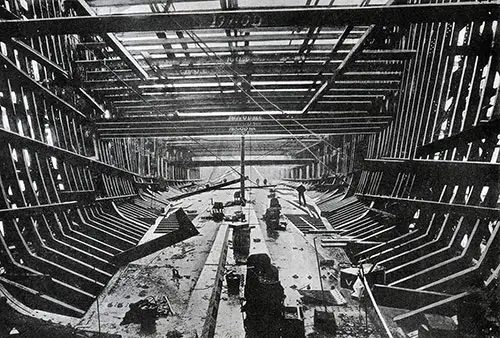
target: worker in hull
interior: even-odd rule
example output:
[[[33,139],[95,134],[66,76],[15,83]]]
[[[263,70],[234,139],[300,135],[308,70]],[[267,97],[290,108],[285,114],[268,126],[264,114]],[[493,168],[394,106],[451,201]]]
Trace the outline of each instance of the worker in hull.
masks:
[[[306,206],[305,193],[306,189],[304,185],[300,184],[296,189],[298,192],[298,194],[299,204],[302,205],[302,201],[303,201],[303,205]]]

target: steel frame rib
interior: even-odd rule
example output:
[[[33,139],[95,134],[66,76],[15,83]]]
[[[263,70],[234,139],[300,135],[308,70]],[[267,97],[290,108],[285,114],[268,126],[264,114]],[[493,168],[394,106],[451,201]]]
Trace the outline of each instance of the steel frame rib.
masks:
[[[113,50],[130,68],[133,72],[143,80],[148,79],[148,74],[144,69],[137,61],[134,57],[122,44],[116,37],[113,33],[107,33],[102,35],[102,36],[105,41]],[[93,17],[97,16],[94,10],[89,6],[85,0],[76,0],[78,4],[85,14]]]
[[[61,75],[65,78],[69,80],[71,78],[70,74],[53,61],[47,58],[39,52],[28,45],[22,42],[15,39],[11,39],[8,43],[15,47],[23,53],[25,53],[39,62],[43,65],[57,73]],[[104,111],[100,105],[96,101],[93,97],[89,95],[85,89],[80,86],[77,90],[79,93],[93,108],[102,113],[104,113]]]
[[[430,143],[428,143],[417,148],[416,153],[417,156],[425,156],[463,145],[486,137],[495,136],[500,132],[500,118],[496,118],[487,122],[479,124],[471,128],[462,131],[446,138],[440,139]]]
[[[65,108],[75,116],[85,119],[88,117],[86,116],[74,107],[67,102],[62,99],[51,91],[37,82],[31,77],[21,69],[18,68],[15,63],[8,58],[4,55],[0,53],[0,62],[6,66],[10,72],[14,72],[19,76],[17,76],[20,81],[35,89],[42,95],[47,99]]]
[[[74,162],[88,165],[97,168],[102,172],[113,174],[120,174],[126,176],[137,176],[137,174],[90,158],[78,154],[58,147],[52,146],[40,141],[27,137],[19,135],[19,134],[2,129],[0,129],[0,140],[7,141],[11,144],[32,149],[40,149],[49,154]]]

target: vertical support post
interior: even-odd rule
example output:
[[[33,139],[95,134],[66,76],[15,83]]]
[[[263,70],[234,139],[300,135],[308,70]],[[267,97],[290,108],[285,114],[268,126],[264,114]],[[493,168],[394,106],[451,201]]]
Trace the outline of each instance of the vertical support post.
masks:
[[[322,279],[321,275],[320,264],[317,247],[316,240],[317,238],[316,235],[313,239],[313,241],[315,252],[318,269],[318,273],[320,284],[321,289],[322,293],[322,299],[325,313],[329,312],[328,311],[325,299],[324,290]]]
[[[245,140],[244,135],[242,135],[241,140],[241,167],[240,171],[241,175],[240,192],[240,194],[242,201],[246,200],[245,197]]]
[[[100,314],[100,309],[99,298],[100,294],[97,294],[96,299],[97,314],[98,328],[98,332],[101,333],[101,329]],[[94,265],[93,267],[94,273],[94,277],[96,269]],[[96,282],[95,278],[94,281]]]

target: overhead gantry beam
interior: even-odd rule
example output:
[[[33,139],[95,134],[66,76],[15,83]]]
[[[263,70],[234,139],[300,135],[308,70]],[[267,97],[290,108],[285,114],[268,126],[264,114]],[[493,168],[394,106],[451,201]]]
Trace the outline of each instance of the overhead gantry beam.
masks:
[[[139,130],[131,131],[123,130],[125,131],[113,132],[113,131],[99,134],[101,139],[120,138],[137,138],[141,137],[160,138],[172,136],[182,136],[189,135],[192,137],[201,137],[209,135],[237,135],[248,134],[246,127],[242,130],[237,129],[233,130],[226,128],[215,128],[205,129],[200,126],[196,126],[191,129],[180,129],[176,128],[147,131]],[[371,134],[380,132],[383,128],[374,126],[337,126],[333,127],[329,126],[316,126],[314,127],[308,126],[308,131],[300,128],[286,129],[278,127],[274,128],[262,128],[257,131],[252,132],[252,135],[293,135],[298,136],[307,135],[312,132],[318,135],[348,135]]]
[[[326,99],[335,99],[339,96],[346,97],[350,95],[357,96],[363,96],[367,99],[374,96],[381,98],[398,90],[387,85],[383,88],[374,86],[368,87],[363,87],[356,82],[344,88],[333,88],[322,98]],[[195,90],[199,88],[191,88],[183,88],[182,90],[169,92],[168,98],[174,98],[178,97],[200,99],[207,99],[207,96],[212,96],[215,98],[225,98],[227,95],[229,99],[239,94],[244,96],[241,92],[221,93],[221,90],[215,87],[205,91]],[[282,90],[276,90],[269,89],[261,90],[268,99],[273,100],[273,97],[286,96],[291,96],[295,97],[297,93],[304,92],[304,90],[291,90],[284,87]],[[123,101],[130,101],[138,99],[138,94],[121,90],[116,92],[108,92],[105,96],[109,98],[118,100],[118,102]],[[153,105],[156,101],[165,100],[165,92],[161,93],[162,92],[149,92],[144,96],[148,102]],[[257,102],[260,97],[256,97]],[[182,109],[177,110],[182,111]]]
[[[240,100],[250,100],[240,92],[224,93],[217,93],[171,93],[167,96],[155,95],[151,95],[147,97],[148,104],[155,105],[157,104],[181,102],[182,104],[194,101],[200,101],[205,100],[213,102],[224,102]],[[343,91],[337,90],[323,97],[323,101],[360,101],[382,99],[384,98],[384,91],[390,92],[389,90],[375,91],[368,93],[361,93],[357,91],[347,90]],[[285,101],[293,101],[298,100],[303,96],[298,93],[290,91],[283,91],[281,92],[270,92],[266,93],[266,98],[274,102]],[[133,96],[127,93],[122,97],[117,97],[114,103],[117,108],[133,106],[139,103],[143,105],[144,101],[138,99],[137,95]],[[260,97],[253,98],[259,102],[266,100]],[[372,91],[370,89],[366,91]]]
[[[169,162],[170,165],[189,167],[234,167],[240,165],[241,161],[237,159],[218,159],[216,160],[203,160],[181,161],[177,161]],[[281,165],[307,165],[313,163],[315,159],[311,158],[289,159],[261,158],[263,159],[245,159],[245,166],[258,166]]]
[[[210,139],[202,138],[197,139],[196,142],[191,139],[184,137],[185,138],[166,139],[162,140],[168,148],[177,149],[192,156],[209,156],[213,154],[220,156],[232,156],[240,154],[241,150],[240,144],[235,142],[235,138],[214,138]],[[250,142],[252,156],[265,156],[288,155],[296,152],[302,149],[305,144],[316,144],[319,137],[310,135],[306,137],[301,137],[298,141],[295,136],[288,135],[279,137],[260,137],[252,136]]]
[[[322,134],[357,133],[371,133],[379,131],[393,118],[387,115],[370,115],[366,112],[336,112],[338,113],[310,114],[305,118],[299,114],[255,114],[227,116],[167,116],[163,118],[153,117],[140,117],[109,120],[101,120],[96,123],[97,132],[101,138],[131,137],[146,137],[191,136],[224,135],[255,134],[295,135]]]
[[[318,67],[315,63],[325,60],[326,53],[309,55],[306,62],[300,66],[295,63],[301,60],[291,52],[287,54],[257,54],[253,55],[221,56],[215,62],[212,56],[181,56],[171,59],[162,54],[155,55],[155,63],[163,75],[170,76],[212,75],[220,73],[220,67],[225,65],[230,66],[240,74],[246,74],[249,70],[258,73],[296,73],[300,72],[309,73],[317,73]],[[390,50],[385,52],[377,50],[368,50],[360,54],[357,59],[351,66],[349,71],[371,71],[375,69],[379,71],[402,71],[402,60],[414,55],[415,51],[406,51]],[[114,68],[124,62],[116,57],[99,60],[76,60],[77,64],[87,67],[96,67],[100,68],[87,71],[91,79],[94,75],[105,76],[113,72],[101,69],[103,62]],[[347,52],[339,51],[340,56],[335,55],[330,58],[330,64],[332,68],[338,66]],[[125,79],[129,78],[132,74],[130,70],[124,69],[116,69],[115,72]],[[146,64],[142,55],[137,55],[138,62]],[[151,76],[156,76],[152,70]],[[414,52],[411,56],[408,52]]]
[[[232,47],[220,46],[210,47],[211,52],[220,53],[235,52],[233,53],[266,52],[275,52],[275,54],[290,54],[295,55],[297,52],[297,47],[293,45],[286,45],[275,43],[277,44],[272,44],[253,46],[238,46]],[[169,57],[164,54],[185,53],[204,53],[204,48],[195,47],[183,48],[176,47],[154,48],[147,48],[147,52],[136,50],[131,50],[131,54],[138,58],[140,58],[150,65],[155,65],[158,58],[162,56]],[[333,61],[338,60],[337,54],[340,57],[348,54],[352,46],[350,45],[345,46],[345,49],[339,50],[336,54],[332,55],[327,47],[319,45],[312,48],[317,56],[331,57]],[[366,59],[373,56],[374,59],[401,59],[406,57],[406,54],[399,55],[391,49],[392,50],[381,50],[379,54],[375,49],[371,54],[363,55],[363,58]],[[306,57],[301,56],[297,57],[302,60],[306,60]]]
[[[203,87],[196,84],[181,87],[171,86],[166,86],[159,88],[152,86],[145,87],[140,89],[140,94],[147,94],[148,98],[155,99],[154,95],[159,95],[164,98],[165,94],[192,94],[196,93],[203,94],[221,94],[222,91],[227,92],[235,92],[234,85],[228,82],[218,85],[214,84],[210,86]],[[335,95],[343,90],[347,92],[363,91],[367,94],[374,92],[379,92],[386,93],[392,91],[398,90],[399,86],[399,81],[337,81],[339,87],[334,90],[327,93]],[[257,83],[253,84],[254,89],[264,93],[271,92],[294,92],[307,90],[303,84],[291,84],[286,81],[272,83]],[[126,87],[117,87],[115,88],[96,88],[93,91],[102,95],[112,97],[113,95],[121,97],[130,93],[135,95],[136,100],[139,94],[131,92],[130,88]]]
[[[209,156],[213,154],[217,154],[219,156],[231,156],[239,154],[242,150],[240,148],[232,147],[224,147],[224,145],[207,145],[202,147],[198,146],[193,141],[192,146],[182,147],[183,151],[188,151],[190,155],[197,156]],[[279,143],[271,142],[270,146],[264,147],[257,147],[252,139],[252,149],[251,154],[254,156],[274,156],[287,155],[295,153],[298,149],[296,146],[290,147],[283,143]]]
[[[175,81],[175,83],[191,84],[202,83],[207,83],[221,81],[231,81],[232,76],[228,74],[217,75],[214,73],[211,77],[197,78],[187,78],[179,76],[175,78],[164,79],[156,77],[151,78],[146,81],[136,78],[121,79],[119,80],[115,78],[99,80],[86,80],[84,83],[87,88],[106,88],[121,87],[125,83],[131,86],[164,85],[168,85]],[[312,81],[326,79],[329,74],[324,74],[320,76],[313,74],[302,73],[297,69],[296,73],[261,75],[252,76],[252,81]],[[344,75],[342,78],[348,81],[399,81],[401,72],[352,72]]]
[[[141,105],[125,107],[120,107],[120,110],[127,114],[135,114],[139,115],[143,113],[156,112],[163,112],[166,114],[178,110],[184,113],[195,112],[220,111],[255,111],[255,109],[259,109],[254,102],[241,102],[228,100],[225,102],[196,102],[172,104],[167,104],[155,105],[153,109],[150,105]],[[341,102],[325,102],[318,105],[317,111],[324,111],[365,112],[370,111],[373,106],[371,101],[343,101]],[[299,103],[295,101],[282,101],[276,100],[272,103],[279,104],[280,109],[287,110],[293,110],[297,107]],[[268,102],[264,101],[259,102],[260,109],[272,110],[277,109]]]
[[[148,100],[148,103],[156,105],[169,105],[180,104],[181,106],[201,105],[200,101],[207,100],[216,103],[223,104],[228,102],[232,104],[240,104],[247,101],[247,97],[242,97],[241,93],[225,94],[223,95],[219,93],[218,95],[209,95],[205,94],[193,95],[175,95],[175,94],[167,96],[163,99]],[[368,95],[364,96],[354,94],[348,95],[339,95],[327,96],[323,98],[322,102],[356,102],[369,102],[373,100],[379,100],[383,98],[383,95]],[[301,96],[293,93],[285,94],[281,95],[266,95],[266,98],[276,103],[296,103],[300,101]],[[145,106],[144,101],[132,98],[127,100],[118,100],[114,101],[114,106],[117,108],[134,108],[142,106]],[[267,101],[262,98],[256,97],[255,100],[260,103],[260,102],[264,103]]]
[[[94,7],[126,7],[140,5],[148,5],[152,2],[149,0],[89,0],[89,3]],[[212,1],[214,0],[212,0],[170,0],[169,3],[190,2]]]
[[[252,35],[224,36],[217,35],[204,37],[203,40],[206,43],[249,42],[258,42],[282,40],[303,40],[309,35],[302,33],[282,33],[278,36],[270,34],[261,34],[256,30],[252,30]],[[173,39],[167,38],[154,38],[151,36],[140,40],[132,39],[125,34],[122,39],[122,43],[126,46],[157,46],[158,44],[171,43]],[[329,32],[318,35],[316,41],[329,41],[340,38],[342,35],[342,30],[336,31],[335,32],[333,27]],[[359,37],[364,33],[358,28],[349,34],[349,37],[354,39]],[[174,39],[176,43],[193,43],[192,39],[188,37]],[[106,44],[99,42],[90,42],[85,44],[89,47],[104,47]],[[250,33],[250,29],[245,29],[244,33]]]
[[[256,66],[238,67],[234,70],[239,73],[246,72],[252,72],[256,74],[267,74],[265,75],[257,75],[257,78],[261,81],[305,80],[306,81],[312,81],[318,79],[315,73],[316,68],[306,66],[302,68],[297,66],[281,67],[275,70],[269,65],[265,67]],[[122,86],[124,82],[130,85],[138,84],[141,80],[132,73],[121,71],[117,72],[123,82],[116,81],[116,76],[109,71],[96,71],[90,70],[86,73],[87,78],[84,83],[87,86],[94,86],[94,87],[115,85]],[[209,80],[216,80],[219,75],[216,68],[212,68],[208,65],[206,69],[201,69],[194,67],[189,70],[187,65],[186,67],[179,67],[165,72],[161,71],[162,77],[170,77],[176,80],[181,80],[189,76],[204,76]],[[353,71],[343,74],[346,80],[366,81],[375,80],[398,80],[401,75],[401,71],[383,71]],[[165,80],[151,73],[151,76],[148,82],[150,84],[169,84]],[[222,73],[219,78],[230,80],[230,76]],[[325,78],[331,74],[325,72],[321,75]]]
[[[208,29],[236,29],[254,27],[262,28],[271,27],[309,27],[318,23],[317,18],[322,18],[320,22],[321,26],[358,25],[369,25],[373,24],[390,25],[407,25],[411,23],[432,22],[470,22],[476,20],[492,21],[500,18],[500,5],[495,3],[458,2],[460,3],[437,3],[387,6],[312,8],[261,9],[200,11],[143,14],[136,14],[77,17],[62,17],[46,19],[18,20],[0,21],[0,38],[21,37],[44,35],[77,34],[96,34],[120,32]]]

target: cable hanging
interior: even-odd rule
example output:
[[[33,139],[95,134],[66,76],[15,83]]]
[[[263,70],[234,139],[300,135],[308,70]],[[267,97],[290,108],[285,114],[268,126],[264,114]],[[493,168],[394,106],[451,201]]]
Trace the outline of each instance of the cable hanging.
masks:
[[[158,109],[155,105],[152,104],[142,96],[142,94],[137,91],[133,87],[128,84],[111,68],[107,64],[97,57],[93,51],[85,45],[83,46],[94,55],[99,62],[105,67],[121,82],[131,91],[135,94],[144,102],[154,110],[160,115],[164,115],[164,113]],[[206,151],[208,152],[217,159],[223,163],[228,162],[224,160],[207,148],[200,142],[191,136],[190,135],[186,135],[188,138],[196,143]],[[231,165],[227,164],[227,166],[232,170],[240,177],[242,176],[240,172]]]
[[[234,74],[228,73],[234,76],[229,78],[243,93],[284,130],[289,134],[310,153],[320,164],[326,168],[327,173],[331,171],[328,165],[323,162],[308,146],[297,137],[285,126],[271,114],[242,87],[234,77],[235,74],[261,97],[278,111],[288,116],[280,107],[270,100],[249,82],[244,76],[227,64],[195,33],[184,29],[174,18],[170,18],[174,23],[192,39],[207,56],[216,58],[223,63],[218,67],[222,70],[228,69]],[[104,62],[96,57],[115,77],[144,102],[160,115],[164,115],[164,113],[146,99],[134,88],[128,84],[112,69]],[[291,118],[289,119],[295,123],[322,142],[323,142],[335,149],[339,150],[335,145],[331,144],[328,140],[320,136],[295,119]],[[186,136],[196,143],[206,151],[223,163],[226,162],[219,156],[192,137],[188,135]],[[229,164],[228,167],[235,172],[241,177],[242,175],[239,171]],[[159,8],[151,7],[153,11],[159,11]],[[87,46],[83,46],[88,50],[94,54]],[[163,10],[168,12],[166,5]],[[334,177],[338,177],[338,175],[334,173]],[[201,44],[205,45],[204,48]]]
[[[222,62],[221,69],[228,68],[241,78],[246,83],[258,93],[262,97],[280,112],[286,114],[281,108],[272,102],[239,73],[231,67],[225,64],[224,62],[215,52],[211,51],[209,46],[205,43],[193,32],[191,32],[183,28],[175,19],[171,18],[171,20],[190,36],[190,37],[202,50],[207,56],[211,56],[206,50],[196,39],[195,36],[210,50],[213,55]],[[264,112],[270,117],[284,130],[288,133],[310,153],[320,164],[326,168],[328,173],[333,170],[325,163],[305,144],[297,137],[277,119],[272,114],[268,113],[264,107],[258,102],[234,79],[230,78],[233,83],[251,100]],[[292,118],[291,120],[313,135],[323,142],[324,142],[338,150],[339,149],[303,125],[299,122]],[[346,184],[350,186],[350,183],[347,182],[341,177],[335,173],[333,176],[338,178]]]
[[[270,100],[240,73],[229,65],[226,64],[223,59],[206,44],[194,31],[190,31],[186,29],[179,23],[174,18],[170,17],[170,18],[181,30],[185,32],[206,55],[210,57],[214,57],[221,62],[219,69],[224,70],[225,67],[230,71],[229,75],[236,75],[268,103],[284,115],[291,116],[285,112],[276,104]],[[285,130],[288,131],[286,127],[284,126],[252,97],[234,78],[230,77],[230,80],[249,98],[264,112],[276,122]],[[309,133],[316,137],[319,140],[324,142],[334,148],[338,150],[335,146],[296,120],[292,118],[289,119],[294,122]],[[168,9],[171,4],[173,8],[175,8],[172,3],[168,3],[163,6],[163,13],[169,13]],[[159,8],[155,6],[150,6],[153,12],[159,12]],[[203,44],[207,49],[200,45]],[[293,134],[290,135],[297,139]],[[212,52],[212,56],[208,51]]]

